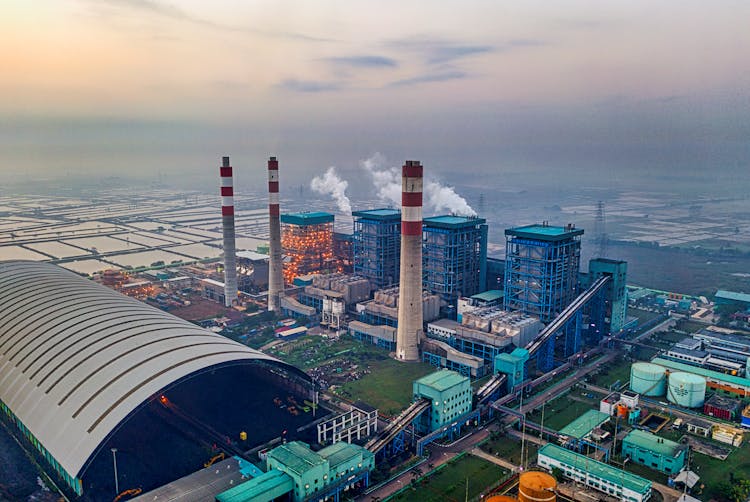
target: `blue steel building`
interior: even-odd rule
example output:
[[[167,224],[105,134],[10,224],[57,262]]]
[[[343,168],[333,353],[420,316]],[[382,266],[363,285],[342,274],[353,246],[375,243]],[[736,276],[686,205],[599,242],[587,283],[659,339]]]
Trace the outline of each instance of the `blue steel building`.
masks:
[[[604,258],[597,258],[589,260],[589,282],[592,283],[604,275],[610,276],[610,280],[605,289],[599,306],[595,304],[590,313],[593,322],[602,323],[594,327],[604,334],[616,333],[622,330],[626,323],[627,305],[627,290],[626,286],[627,268],[627,262],[623,261]]]
[[[552,226],[545,223],[509,229],[505,230],[506,240],[505,285],[504,307],[507,310],[518,311],[537,316],[542,322],[547,323],[553,319],[576,298],[579,289],[578,282],[580,263],[581,236],[585,232],[570,225],[564,227]]]
[[[475,217],[449,216],[426,217],[423,221],[423,288],[439,296],[454,307],[459,297],[472,295],[484,291],[486,286],[487,246],[488,227],[485,219]]]
[[[352,242],[353,256],[353,273],[367,278],[376,290],[398,285],[400,268],[400,240],[401,214],[399,210],[386,208],[352,212],[354,223],[354,230]]]

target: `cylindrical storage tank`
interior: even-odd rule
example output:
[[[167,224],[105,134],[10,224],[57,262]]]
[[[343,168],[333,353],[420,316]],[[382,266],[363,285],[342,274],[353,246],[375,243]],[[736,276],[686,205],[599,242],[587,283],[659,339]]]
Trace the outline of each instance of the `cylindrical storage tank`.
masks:
[[[557,483],[554,477],[544,472],[536,471],[529,471],[522,474],[519,479],[519,496],[518,498],[520,502],[556,502],[556,495],[555,491]]]
[[[674,372],[669,375],[669,379],[667,395],[668,400],[676,405],[688,408],[700,408],[704,405],[706,389],[706,380],[704,377],[685,372]]]
[[[518,502],[518,499],[515,498],[510,496],[500,495],[496,495],[494,496],[489,497],[484,501],[487,502]]]
[[[630,389],[634,392],[648,397],[661,396],[665,395],[667,381],[665,368],[661,366],[645,362],[637,362],[631,365]]]

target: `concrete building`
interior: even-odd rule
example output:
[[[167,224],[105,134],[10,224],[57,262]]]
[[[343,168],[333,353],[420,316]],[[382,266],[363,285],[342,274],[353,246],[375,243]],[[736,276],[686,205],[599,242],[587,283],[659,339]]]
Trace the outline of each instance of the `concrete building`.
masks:
[[[714,296],[715,304],[718,305],[727,305],[736,304],[739,308],[750,309],[750,294],[739,292],[735,292],[723,290],[718,290]]]
[[[353,273],[368,278],[375,289],[383,289],[397,285],[399,281],[400,253],[401,211],[394,209],[375,209],[363,211],[354,211],[352,215],[354,219],[353,248]]]
[[[505,230],[506,240],[505,286],[504,306],[506,310],[519,311],[536,316],[544,323],[548,323],[576,298],[578,291],[578,280],[580,265],[580,239],[584,231],[573,226],[557,227],[544,223]]]
[[[463,297],[458,299],[457,304],[457,321],[461,323],[463,314],[480,308],[493,307],[502,307],[504,293],[500,290],[488,290],[481,293],[476,294],[469,297]]]
[[[243,250],[236,252],[238,273],[238,284],[240,291],[251,293],[268,288],[269,282],[269,255],[259,253],[252,251]]]
[[[359,320],[366,323],[374,325],[385,325],[394,327],[398,327],[399,320],[398,309],[401,293],[401,289],[398,287],[375,291],[373,300],[358,303],[356,309],[359,314]],[[438,296],[425,291],[422,292],[422,311],[421,316],[424,321],[429,322],[439,317],[441,300]]]
[[[423,340],[421,349],[422,355],[422,361],[438,368],[445,368],[456,372],[464,376],[474,379],[480,378],[488,374],[490,366],[481,358],[458,350],[443,341],[428,338]]]
[[[438,295],[449,304],[455,305],[459,297],[473,295],[485,290],[486,279],[487,241],[488,228],[484,219],[475,217],[465,217],[448,215],[425,218],[423,226],[423,288]]]
[[[650,499],[652,492],[652,482],[641,477],[553,444],[549,443],[539,448],[537,461],[538,465],[551,472],[555,468],[560,469],[565,477],[594,489],[607,495],[628,502],[644,502]]]
[[[715,394],[705,401],[703,409],[704,414],[710,416],[731,422],[737,421],[742,402],[735,398],[726,397],[716,394]]]
[[[634,462],[669,475],[674,474],[682,470],[685,464],[687,452],[686,446],[642,430],[637,429],[630,432],[622,441],[622,456],[630,458]]]
[[[314,308],[319,316],[321,325],[334,329],[338,329],[344,324],[348,311],[354,310],[355,304],[368,299],[371,293],[371,286],[368,280],[361,276],[335,273],[333,274],[321,274],[312,276],[310,285],[305,286],[303,290],[297,294],[297,301],[302,304]]]
[[[292,284],[295,278],[302,275],[317,273],[328,273],[337,271],[337,265],[333,255],[333,234],[334,214],[322,212],[311,212],[307,213],[281,214],[282,252],[287,258],[283,270],[284,283]]]
[[[503,352],[508,352],[515,347],[524,347],[537,336],[542,327],[541,322],[534,317],[518,312],[509,312],[496,308],[486,308],[473,311],[464,315],[461,323],[447,319],[441,319],[428,323],[427,328],[428,338],[441,341],[446,343],[455,349],[473,356],[479,357],[484,360],[486,364],[491,365],[497,355]]]
[[[348,323],[348,332],[352,337],[365,343],[372,344],[390,351],[395,351],[396,347],[396,327],[385,325],[374,325],[355,320]]]
[[[425,376],[413,382],[413,400],[428,399],[431,403],[430,412],[422,415],[416,425],[419,432],[427,433],[437,430],[472,410],[472,391],[469,378],[449,370],[441,370]]]
[[[367,487],[369,483],[369,474],[375,467],[374,455],[362,447],[344,442],[339,442],[314,453],[307,444],[297,441],[293,441],[277,447],[269,452],[266,459],[267,472],[217,496],[219,502],[268,502],[287,495],[294,502],[311,501],[322,501],[332,498],[336,501],[342,492],[354,489]]]
[[[665,357],[680,362],[685,362],[694,365],[704,365],[707,361],[709,357],[709,353],[702,350],[694,350],[681,348],[674,346],[666,352]]]

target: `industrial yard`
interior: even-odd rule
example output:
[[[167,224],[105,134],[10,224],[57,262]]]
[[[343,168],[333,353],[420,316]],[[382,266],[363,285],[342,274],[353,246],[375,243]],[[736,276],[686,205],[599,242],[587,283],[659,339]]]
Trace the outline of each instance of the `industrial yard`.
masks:
[[[747,317],[742,314],[748,295],[723,290],[707,297],[630,285],[628,262],[596,257],[582,264],[583,228],[542,223],[505,229],[505,260],[489,257],[493,245],[485,218],[449,215],[424,218],[421,247],[418,228],[390,207],[353,212],[353,234],[342,233],[333,213],[310,211],[280,213],[278,243],[269,235],[269,216],[259,196],[246,197],[230,207],[233,224],[220,223],[212,198],[155,189],[129,205],[117,202],[123,194],[105,193],[98,200],[53,198],[34,207],[24,198],[0,228],[0,251],[17,257],[50,262],[100,284],[307,372],[315,391],[244,387],[232,397],[236,409],[265,410],[251,425],[243,413],[225,413],[226,395],[213,392],[191,399],[179,385],[152,402],[134,423],[157,434],[133,440],[115,435],[116,442],[150,447],[155,459],[178,450],[182,461],[166,468],[141,462],[127,447],[120,448],[120,482],[152,488],[192,472],[221,453],[242,455],[255,466],[246,490],[267,490],[267,481],[290,487],[297,471],[284,469],[295,454],[316,462],[340,462],[340,434],[346,434],[350,454],[362,458],[351,484],[330,483],[328,494],[342,493],[344,486],[367,492],[371,471],[392,500],[462,498],[501,493],[515,496],[525,486],[516,474],[550,472],[573,461],[576,471],[553,481],[560,498],[569,497],[572,478],[592,497],[605,490],[591,476],[609,480],[607,495],[628,493],[632,501],[667,499],[686,487],[694,496],[730,500],[729,489],[750,476],[750,449],[744,440],[743,423],[750,427]],[[639,218],[652,201],[624,200],[610,217],[627,228],[617,246],[641,245],[653,236],[627,218]],[[275,244],[282,251],[284,287],[273,310],[269,306]],[[704,227],[689,239],[659,240],[659,247],[676,248],[729,229]],[[109,458],[100,454],[88,468],[88,479],[107,477]],[[237,264],[226,269],[222,256],[228,232],[235,238]],[[91,501],[113,487],[74,480]],[[225,371],[210,374],[226,390],[247,379]],[[399,245],[405,222],[415,238],[406,256]],[[404,302],[420,313],[411,327],[399,313]],[[322,436],[318,420],[343,424],[331,437]],[[656,210],[660,219],[645,222],[663,229],[674,215]],[[421,266],[425,269],[413,276],[398,277],[400,268]],[[403,172],[422,173],[420,163],[405,164]],[[30,479],[23,477],[13,490],[30,490]],[[104,199],[109,209],[104,215],[94,210]],[[554,276],[545,262],[568,272]]]

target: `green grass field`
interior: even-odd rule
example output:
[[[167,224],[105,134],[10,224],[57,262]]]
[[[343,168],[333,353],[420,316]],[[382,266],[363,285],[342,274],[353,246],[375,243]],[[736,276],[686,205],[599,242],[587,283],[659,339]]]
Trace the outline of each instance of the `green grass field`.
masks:
[[[392,415],[397,414],[412,402],[412,382],[417,379],[436,370],[433,366],[423,363],[402,363],[390,358],[378,360],[372,360],[367,363],[371,373],[366,375],[359,380],[346,383],[336,390],[336,394],[351,400],[362,400],[379,409],[381,413]]]
[[[612,363],[600,369],[599,373],[591,377],[591,383],[598,386],[606,388],[610,388],[611,385],[618,381],[622,384],[629,382],[631,364],[629,360],[625,358],[619,358]]]
[[[549,402],[544,407],[544,426],[555,430],[559,430],[587,411],[594,408],[591,403],[595,401],[593,399],[590,403],[573,400],[566,395]],[[528,419],[540,424],[542,420],[542,410],[541,408],[528,415]],[[576,390],[571,391],[576,393]]]
[[[500,436],[496,437],[492,437],[480,445],[481,450],[506,460],[516,465],[521,465],[521,442],[514,437],[510,436]],[[523,450],[524,464],[528,459],[528,465],[535,463],[537,458],[538,445],[527,440]]]
[[[436,502],[453,501],[457,502],[465,500],[467,492],[467,480],[468,482],[468,499],[476,497],[507,474],[506,470],[492,463],[470,455],[465,455],[457,460],[450,462],[435,473],[419,480],[417,486],[407,490],[389,499],[395,501]]]

